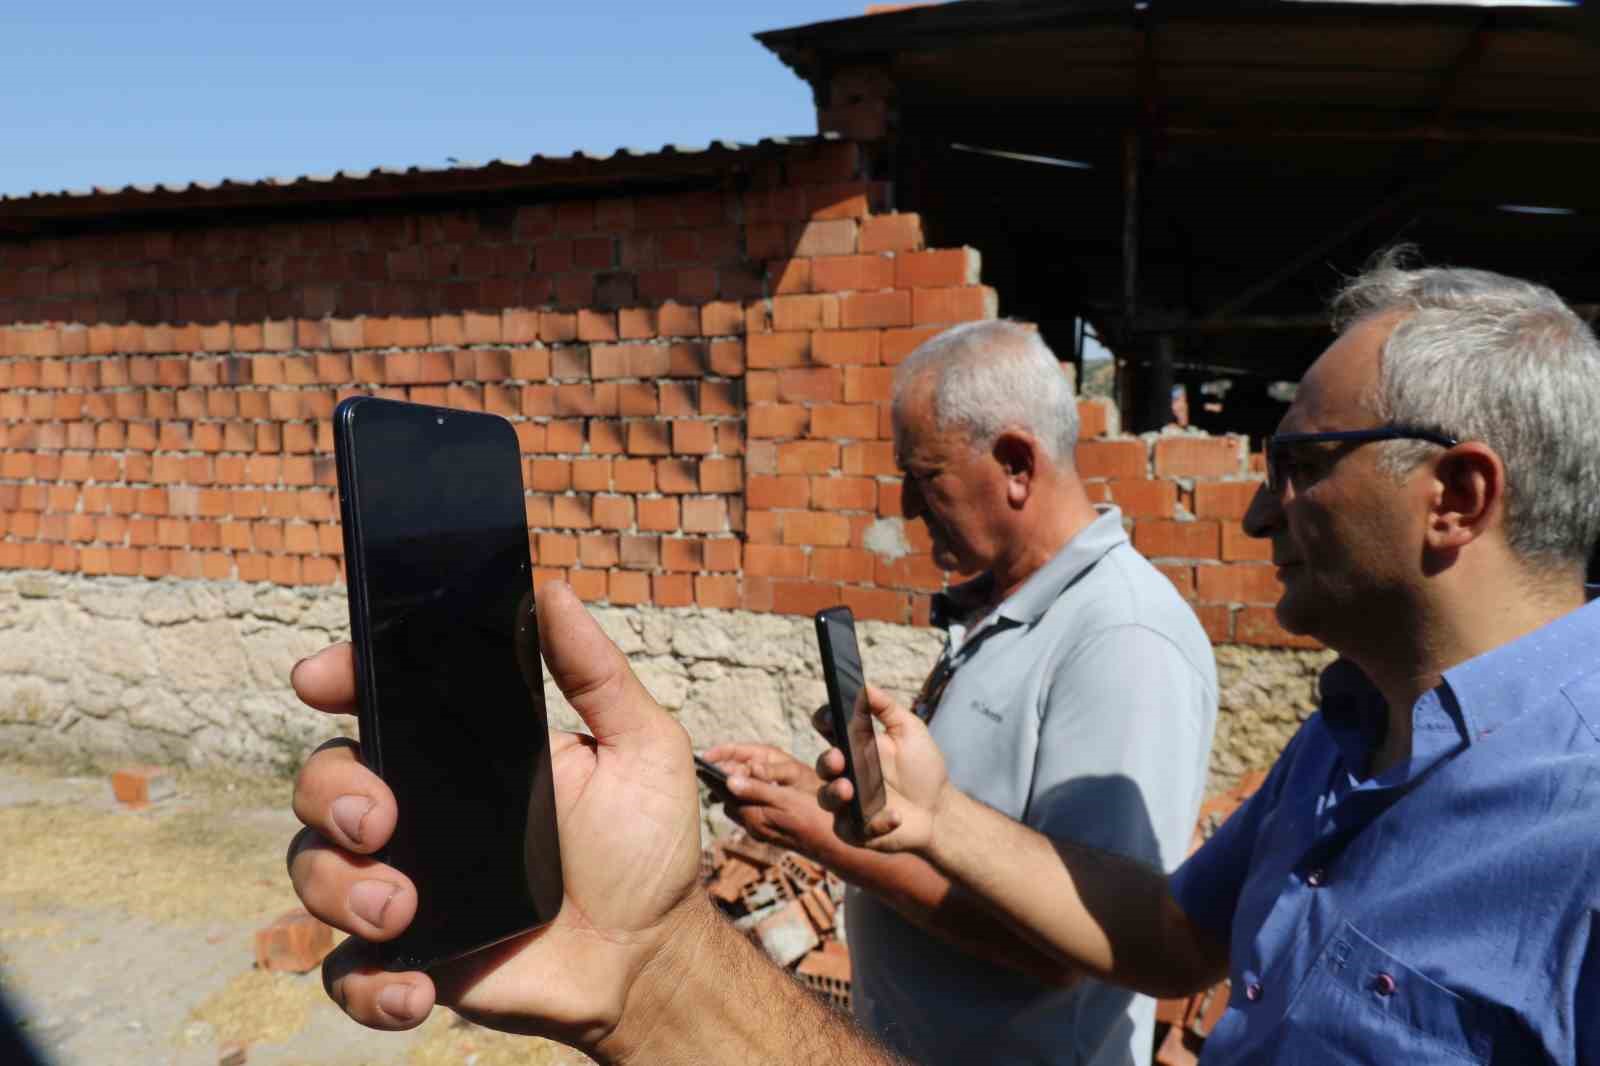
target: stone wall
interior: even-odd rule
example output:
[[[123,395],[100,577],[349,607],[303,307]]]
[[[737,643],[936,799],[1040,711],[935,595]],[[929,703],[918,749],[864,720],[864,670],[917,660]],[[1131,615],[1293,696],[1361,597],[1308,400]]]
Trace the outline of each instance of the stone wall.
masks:
[[[349,632],[343,587],[92,577],[37,571],[0,572],[0,748],[23,757],[101,762],[132,757],[170,763],[236,765],[247,770],[288,772],[339,724],[298,704],[287,687],[293,662]],[[595,615],[660,702],[680,718],[698,747],[728,739],[757,739],[780,745],[809,760],[821,749],[807,717],[825,699],[810,618],[715,608],[594,607]],[[1244,770],[1268,765],[1313,705],[1316,672],[1331,656],[1325,652],[1224,645],[1217,650],[1223,703],[1213,761],[1212,789],[1228,786]],[[868,677],[908,702],[937,654],[940,641],[933,630],[869,621],[861,623],[862,653]],[[568,728],[578,721],[554,690],[546,692],[554,722]]]

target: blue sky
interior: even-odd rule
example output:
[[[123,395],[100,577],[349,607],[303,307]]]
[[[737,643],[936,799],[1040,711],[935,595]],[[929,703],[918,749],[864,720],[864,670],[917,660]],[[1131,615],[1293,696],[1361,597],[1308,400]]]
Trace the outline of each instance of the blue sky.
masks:
[[[268,3],[179,0],[126,3],[21,1],[0,6],[0,194],[143,183],[293,175],[386,165],[445,164],[448,157],[474,161],[670,144],[815,132],[809,88],[750,36],[753,32],[863,14],[867,0],[769,0],[763,3],[588,0],[584,3],[386,0],[274,0]]]

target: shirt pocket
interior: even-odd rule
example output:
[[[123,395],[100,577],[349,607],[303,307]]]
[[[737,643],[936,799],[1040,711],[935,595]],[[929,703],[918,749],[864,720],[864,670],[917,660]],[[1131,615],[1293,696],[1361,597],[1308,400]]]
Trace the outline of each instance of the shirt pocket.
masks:
[[[1288,1012],[1288,1030],[1307,1036],[1309,1045],[1338,1048],[1355,1061],[1402,1063],[1486,1063],[1493,1046],[1492,1014],[1483,1003],[1442,986],[1378,945],[1347,921],[1327,942]]]

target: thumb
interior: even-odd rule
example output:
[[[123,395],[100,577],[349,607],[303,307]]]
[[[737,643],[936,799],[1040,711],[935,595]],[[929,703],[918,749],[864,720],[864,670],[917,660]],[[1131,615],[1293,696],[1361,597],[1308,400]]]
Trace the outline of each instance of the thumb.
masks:
[[[625,658],[594,621],[567,583],[553,580],[539,587],[536,602],[542,654],[553,680],[601,744],[614,741],[617,737],[659,724],[666,714],[637,680]]]
[[[925,726],[918,717],[894,701],[886,691],[870,685],[865,690],[867,707],[870,712],[890,735],[897,738],[915,730],[926,730]]]

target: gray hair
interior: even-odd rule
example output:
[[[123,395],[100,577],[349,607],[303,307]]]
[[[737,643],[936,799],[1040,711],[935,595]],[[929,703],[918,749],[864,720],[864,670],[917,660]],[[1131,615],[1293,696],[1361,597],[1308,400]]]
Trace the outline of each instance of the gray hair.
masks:
[[[1335,322],[1339,329],[1360,318],[1396,311],[1405,314],[1384,343],[1372,404],[1379,420],[1443,432],[1463,440],[1480,440],[1493,448],[1505,464],[1507,484],[1506,534],[1511,550],[1534,569],[1560,568],[1585,561],[1600,535],[1600,343],[1591,329],[1549,288],[1481,270],[1450,268],[1407,269],[1413,249],[1403,246],[1381,253],[1364,273],[1348,282],[1334,302]],[[1398,477],[1437,450],[1417,442],[1403,441],[1382,445],[1381,467]]]
[[[933,415],[938,426],[963,430],[974,449],[986,450],[1005,429],[1020,429],[1034,436],[1053,461],[1071,460],[1078,428],[1076,400],[1067,374],[1036,330],[1009,320],[994,320],[961,324],[943,331],[917,347],[895,372],[892,404],[897,417],[902,411],[905,396],[913,386],[931,377],[933,386]]]

